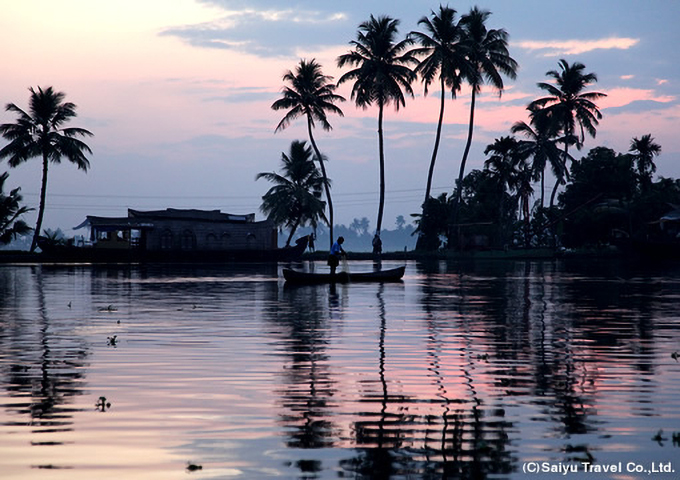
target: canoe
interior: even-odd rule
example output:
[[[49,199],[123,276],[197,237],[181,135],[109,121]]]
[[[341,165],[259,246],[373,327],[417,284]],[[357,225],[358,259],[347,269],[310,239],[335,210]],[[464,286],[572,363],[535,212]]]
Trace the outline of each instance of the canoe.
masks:
[[[402,280],[406,267],[403,266],[391,269],[368,272],[350,273],[344,272],[340,272],[333,275],[329,273],[315,273],[305,272],[284,268],[283,273],[285,280],[292,283],[316,284],[333,283],[364,282],[394,282]]]

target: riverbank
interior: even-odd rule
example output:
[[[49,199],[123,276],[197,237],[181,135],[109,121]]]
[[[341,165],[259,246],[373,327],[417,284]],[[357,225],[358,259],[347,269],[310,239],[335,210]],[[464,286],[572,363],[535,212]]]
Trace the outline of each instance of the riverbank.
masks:
[[[462,260],[545,260],[568,257],[582,258],[608,258],[625,257],[623,250],[608,246],[598,248],[569,250],[549,248],[512,249],[457,251],[422,252],[413,250],[384,252],[379,257],[370,252],[348,252],[348,260],[373,260],[377,259],[391,261],[426,260],[447,260],[451,261]],[[46,256],[41,253],[32,253],[25,251],[6,250],[8,251],[0,251],[0,264],[6,264],[21,263],[25,264],[36,263],[54,263],[60,260],[54,256]],[[315,252],[305,252],[302,256],[303,260],[325,261],[328,255],[328,251],[317,251]],[[65,259],[63,263],[68,263],[70,259]],[[221,259],[214,263],[222,263]]]

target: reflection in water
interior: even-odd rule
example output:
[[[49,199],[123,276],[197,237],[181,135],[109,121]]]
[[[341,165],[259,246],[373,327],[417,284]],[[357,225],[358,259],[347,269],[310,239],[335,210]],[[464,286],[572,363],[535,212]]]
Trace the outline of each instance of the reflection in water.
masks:
[[[42,479],[46,467],[55,478],[91,479],[106,471],[110,478],[158,479],[185,478],[188,463],[203,466],[190,474],[198,478],[357,478],[366,479],[523,478],[522,463],[532,460],[567,464],[672,461],[678,449],[669,439],[680,438],[680,364],[672,355],[680,349],[680,318],[676,310],[680,291],[680,269],[637,269],[610,263],[561,262],[409,263],[403,284],[360,284],[289,287],[282,283],[276,266],[225,266],[49,267],[0,267],[0,452],[0,470],[5,479]],[[371,270],[368,261],[356,269]]]
[[[291,448],[304,449],[333,448],[337,432],[332,420],[333,398],[336,393],[336,383],[330,370],[326,348],[330,341],[329,317],[324,307],[325,291],[321,289],[314,289],[294,287],[285,290],[283,296],[267,318],[278,326],[277,335],[285,350],[284,354],[289,358],[284,364],[282,391],[275,392],[280,395],[281,412],[279,421],[287,437],[286,445]],[[321,471],[323,467],[320,461],[304,457],[296,461],[296,465],[304,475]],[[337,295],[334,284],[328,294],[331,310],[337,307]]]
[[[0,269],[0,343],[2,384],[4,392],[2,406],[10,414],[3,423],[4,428],[16,428],[27,427],[32,434],[38,434],[31,441],[32,446],[51,446],[64,444],[58,435],[73,429],[73,416],[79,409],[73,406],[72,398],[83,394],[84,384],[84,371],[89,353],[87,345],[82,337],[74,335],[70,324],[51,318],[49,304],[53,299],[48,295],[53,286],[51,273],[39,267],[20,270]],[[39,434],[57,434],[57,439],[46,441]],[[50,465],[50,468],[69,468],[64,465]],[[42,469],[44,465],[33,465]]]

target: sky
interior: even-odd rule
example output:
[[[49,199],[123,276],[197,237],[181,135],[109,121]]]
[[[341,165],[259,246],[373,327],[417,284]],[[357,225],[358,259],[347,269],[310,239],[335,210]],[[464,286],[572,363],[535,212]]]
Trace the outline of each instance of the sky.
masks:
[[[77,106],[77,116],[69,125],[90,129],[91,167],[86,174],[67,162],[50,167],[44,227],[68,232],[88,215],[125,216],[128,209],[201,208],[265,218],[258,206],[270,185],[255,174],[279,170],[281,156],[294,140],[307,140],[306,124],[302,118],[280,133],[273,131],[284,114],[271,109],[283,86],[282,76],[302,59],[317,59],[326,74],[338,79],[344,72],[336,67],[337,56],[347,52],[360,24],[372,15],[387,15],[400,20],[399,35],[421,29],[417,21],[439,7],[440,2],[412,0],[371,1],[171,0],[21,0],[0,0],[0,105],[11,103],[27,109],[30,87],[52,86]],[[566,2],[548,0],[482,0],[448,2],[461,16],[475,6],[491,11],[487,26],[508,31],[510,55],[520,64],[516,80],[506,79],[503,94],[485,88],[477,103],[473,144],[466,172],[483,166],[485,146],[510,132],[512,124],[526,119],[526,104],[545,94],[535,84],[547,80],[546,71],[558,69],[559,59],[583,63],[599,80],[587,89],[608,94],[598,102],[603,116],[595,139],[588,138],[577,159],[596,146],[606,146],[624,154],[633,138],[650,133],[663,149],[656,161],[659,176],[680,178],[680,35],[676,24],[680,14],[680,2],[669,0],[577,0]],[[336,223],[348,225],[355,218],[367,217],[374,229],[378,204],[377,108],[358,109],[350,99],[351,83],[345,83],[337,91],[348,99],[340,105],[345,117],[329,116],[333,131],[315,130],[318,146],[328,158]],[[436,85],[425,97],[422,84],[417,82],[405,108],[385,110],[386,202],[383,228],[394,229],[396,216],[417,213],[423,200],[439,105]],[[452,192],[466,140],[471,90],[465,86],[456,99],[447,101],[443,137],[435,171],[433,195]],[[5,190],[19,186],[27,206],[38,207],[42,162],[37,158],[11,170],[4,160],[0,170],[11,173]],[[15,115],[0,110],[0,123],[14,122]],[[35,221],[35,212],[24,217],[30,225]]]

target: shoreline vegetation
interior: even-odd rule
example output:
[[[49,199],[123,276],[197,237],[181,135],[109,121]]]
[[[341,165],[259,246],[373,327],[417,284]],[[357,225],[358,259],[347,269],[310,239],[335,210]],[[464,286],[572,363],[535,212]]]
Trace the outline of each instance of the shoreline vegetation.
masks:
[[[350,100],[360,109],[375,108],[378,114],[377,160],[380,168],[378,214],[371,228],[366,217],[347,228],[358,235],[354,250],[363,250],[368,237],[375,252],[388,251],[381,258],[548,258],[561,255],[613,256],[642,251],[653,256],[680,257],[680,180],[654,176],[661,147],[649,133],[633,138],[625,154],[600,145],[578,159],[573,153],[581,150],[587,137],[594,139],[603,116],[596,102],[608,94],[589,90],[599,80],[582,62],[559,59],[558,68],[545,72],[547,80],[536,83],[542,95],[526,105],[525,119],[514,123],[506,136],[501,136],[485,147],[483,159],[473,159],[484,167],[466,171],[475,125],[475,102],[486,86],[501,97],[506,87],[503,79],[514,80],[519,66],[509,53],[509,34],[502,28],[489,28],[491,12],[475,7],[465,14],[443,5],[418,21],[423,31],[399,32],[400,20],[387,16],[371,17],[357,27],[355,39],[349,41],[349,50],[335,59],[338,67],[345,70],[335,84],[315,59],[301,59],[295,68],[284,73],[281,95],[270,107],[285,113],[274,132],[282,131],[297,119],[305,119],[308,140],[293,140],[288,152],[282,152],[279,172],[260,172],[254,177],[272,183],[259,208],[286,238],[286,246],[306,228],[315,234],[318,246],[332,245],[345,227],[334,224],[328,157],[319,149],[314,136],[315,127],[333,130],[327,115],[345,116],[338,105],[347,99],[336,93],[339,85],[351,84]],[[91,148],[82,140],[94,135],[88,130],[65,125],[76,116],[76,106],[52,87],[31,89],[28,112],[10,102],[5,109],[17,116],[16,123],[0,124],[0,135],[9,142],[0,149],[0,157],[13,168],[35,157],[42,160],[42,182],[36,227],[32,230],[17,217],[29,210],[22,208],[18,189],[0,197],[12,200],[0,213],[0,245],[33,231],[30,253],[36,250],[45,211],[48,166],[67,160],[86,173],[90,167]],[[410,213],[414,224],[409,226],[401,215],[397,220],[399,231],[409,227],[414,234],[415,250],[404,240],[402,253],[383,223],[385,196],[385,107],[394,106],[394,114],[406,107],[419,80],[426,96],[430,87],[437,87],[441,100],[431,159],[423,164],[423,178],[428,173],[425,196],[419,212]],[[459,165],[459,174],[450,191],[435,198],[429,195],[442,134],[446,96],[455,102],[466,89],[471,98],[466,142]],[[355,258],[374,258],[357,252]],[[13,258],[38,258],[16,254]],[[329,235],[320,234],[327,226]]]

